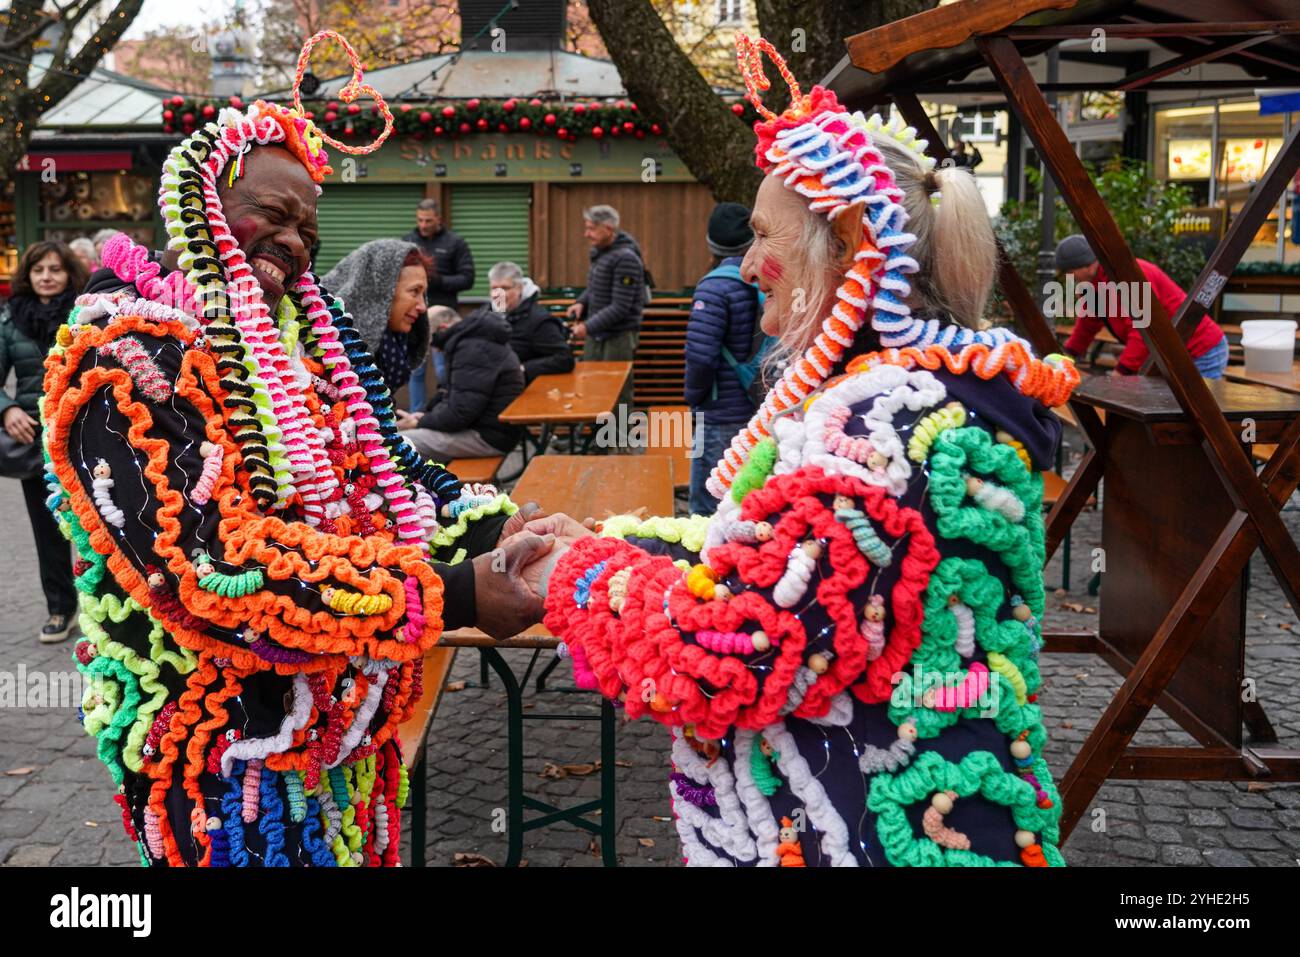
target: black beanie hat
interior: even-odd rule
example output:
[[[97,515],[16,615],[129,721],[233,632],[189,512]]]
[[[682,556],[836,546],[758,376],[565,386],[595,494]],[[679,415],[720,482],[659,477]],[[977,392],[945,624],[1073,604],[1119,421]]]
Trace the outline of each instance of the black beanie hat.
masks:
[[[749,224],[750,211],[745,205],[729,202],[717,204],[709,218],[707,230],[707,244],[711,253],[716,256],[725,258],[744,254],[753,241],[753,232]]]

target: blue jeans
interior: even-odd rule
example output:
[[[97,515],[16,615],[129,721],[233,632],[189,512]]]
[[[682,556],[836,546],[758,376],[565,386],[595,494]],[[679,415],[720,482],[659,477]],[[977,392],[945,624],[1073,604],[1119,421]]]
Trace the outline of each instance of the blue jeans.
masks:
[[[689,498],[689,508],[692,515],[713,515],[719,503],[707,489],[705,484],[712,470],[728,447],[732,438],[746,425],[747,421],[731,422],[711,422],[699,416],[696,421],[692,452]]]
[[[426,364],[421,364],[418,368],[412,371],[408,384],[408,397],[409,411],[416,413],[422,412],[427,401],[426,388]],[[444,353],[438,350],[431,350],[437,380],[440,384],[446,379],[446,358]]]
[[[1193,359],[1195,365],[1204,379],[1217,379],[1222,377],[1229,360],[1229,347],[1225,336],[1217,345],[1204,354]]]

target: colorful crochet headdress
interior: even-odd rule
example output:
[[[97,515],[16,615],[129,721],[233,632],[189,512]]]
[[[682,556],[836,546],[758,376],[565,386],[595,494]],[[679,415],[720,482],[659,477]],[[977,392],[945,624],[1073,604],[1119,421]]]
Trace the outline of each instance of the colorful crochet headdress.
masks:
[[[218,190],[224,173],[228,184],[241,174],[247,155],[258,146],[284,147],[302,163],[317,187],[330,172],[325,143],[352,154],[372,153],[392,132],[393,115],[377,91],[362,82],[362,68],[355,50],[337,32],[323,31],[310,38],[301,51],[293,87],[293,108],[258,100],[245,111],[228,108],[173,149],[164,163],[159,200],[170,249],[178,254],[178,269],[161,280],[159,264],[149,261],[147,251],[121,234],[105,245],[104,260],[123,279],[134,282],[144,299],[166,302],[196,319],[220,359],[223,386],[243,408],[233,419],[254,497],[263,510],[282,508],[299,492],[306,521],[325,530],[332,529],[325,505],[338,496],[326,448],[310,420],[286,350],[292,348],[290,326],[272,318],[253,270],[226,222]],[[437,494],[455,498],[455,476],[422,460],[406,443],[395,440],[390,415],[379,414],[386,397],[368,359],[357,352],[360,341],[338,302],[322,294],[314,275],[305,271],[289,288],[279,310],[297,312],[324,354],[324,362],[357,423],[357,437],[367,454],[402,541],[425,544],[438,531],[436,507],[402,477],[413,478]],[[347,103],[365,94],[374,98],[386,124],[374,143],[358,147],[340,143],[321,132],[301,107],[300,88],[312,48],[324,39],[334,39],[344,47],[353,68],[352,78],[338,96]]]
[[[712,473],[707,486],[718,499],[724,495],[755,445],[766,437],[773,417],[801,403],[824,384],[868,320],[885,350],[915,350],[922,364],[932,363],[919,355],[937,347],[951,355],[943,362],[963,368],[973,362],[988,371],[990,364],[1009,375],[1021,390],[1045,399],[1067,395],[1079,377],[1067,360],[1046,365],[1033,358],[1027,344],[1008,329],[974,330],[938,320],[914,318],[905,301],[912,289],[906,277],[919,269],[907,251],[916,238],[905,230],[907,219],[902,192],[872,137],[891,137],[916,154],[924,169],[933,166],[913,128],[846,111],[830,90],[817,86],[804,95],[780,55],[767,40],[736,35],[739,66],[746,82],[747,97],[765,119],[755,124],[757,166],[808,201],[809,210],[831,221],[862,203],[863,238],[835,294],[835,302],[817,337],[803,355],[792,360],[746,428],[740,431]],[[761,64],[763,53],[772,60],[791,89],[791,105],[778,115],[764,105],[761,94],[771,86]]]

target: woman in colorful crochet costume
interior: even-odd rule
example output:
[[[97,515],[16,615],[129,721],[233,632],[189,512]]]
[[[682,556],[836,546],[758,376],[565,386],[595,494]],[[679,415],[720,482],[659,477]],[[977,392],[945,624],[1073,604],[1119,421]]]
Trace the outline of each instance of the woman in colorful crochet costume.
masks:
[[[485,623],[474,607],[510,605],[509,595],[484,597],[510,577],[534,605],[489,631],[513,635],[542,611],[517,574],[473,574],[523,515],[491,487],[463,487],[449,472],[421,460],[395,433],[392,401],[349,318],[307,271],[319,184],[329,172],[320,134],[301,112],[260,102],[244,111],[228,109],[173,150],[163,169],[160,203],[175,269],[166,273],[123,235],[105,244],[105,265],[61,329],[48,363],[43,405],[51,510],[79,553],[75,568],[85,638],[74,651],[87,688],[80,715],[117,787],[123,824],[147,865],[374,866],[396,864],[407,782],[395,730],[421,696],[421,661],[443,628]],[[530,533],[516,564],[541,551]]]
[[[1066,401],[1079,376],[1067,358],[1038,359],[1010,332],[980,322],[994,272],[994,240],[977,188],[966,171],[934,168],[913,131],[847,112],[821,87],[803,96],[769,44],[742,37],[738,43],[751,100],[766,119],[756,124],[758,165],[766,172],[753,212],[756,240],[741,270],[767,294],[763,330],[779,336],[788,360],[782,377],[711,475],[710,490],[723,501],[713,519],[610,519],[595,537],[558,515],[529,525],[563,535],[545,580],[548,628],[565,639],[579,682],[671,727],[673,771],[668,786],[684,856],[690,865],[818,866],[1063,864],[1058,843],[1059,798],[1045,760],[1037,658],[1044,605],[1041,471],[1051,463],[1061,430],[1048,408]],[[778,116],[763,106],[760,50],[778,62],[793,91],[793,104]]]

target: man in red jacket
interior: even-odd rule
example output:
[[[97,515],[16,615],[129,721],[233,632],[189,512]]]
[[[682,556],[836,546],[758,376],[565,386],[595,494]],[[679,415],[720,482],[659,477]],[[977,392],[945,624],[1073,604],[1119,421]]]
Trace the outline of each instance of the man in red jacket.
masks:
[[[1137,374],[1150,353],[1140,333],[1140,327],[1150,322],[1150,316],[1142,317],[1136,325],[1125,305],[1135,300],[1149,303],[1152,294],[1172,320],[1187,295],[1159,266],[1142,259],[1136,260],[1151,291],[1138,297],[1111,295],[1107,276],[1085,237],[1075,233],[1062,240],[1055,251],[1055,263],[1058,271],[1070,275],[1081,292],[1076,308],[1077,321],[1064,347],[1065,351],[1076,358],[1081,356],[1104,325],[1124,347],[1118,360],[1115,372],[1122,375]],[[1229,352],[1225,334],[1209,315],[1204,315],[1187,344],[1196,366],[1204,378],[1221,378],[1227,364]],[[1117,315],[1108,315],[1108,305],[1120,304]],[[1088,308],[1089,300],[1096,304],[1096,310]]]

